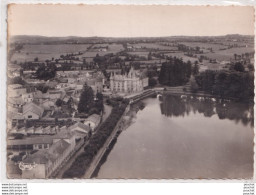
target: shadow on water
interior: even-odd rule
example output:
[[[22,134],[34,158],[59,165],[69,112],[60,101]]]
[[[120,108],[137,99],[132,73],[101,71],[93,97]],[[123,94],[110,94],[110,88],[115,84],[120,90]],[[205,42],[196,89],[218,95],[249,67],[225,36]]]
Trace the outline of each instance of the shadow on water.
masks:
[[[220,120],[227,119],[232,120],[236,122],[241,122],[244,126],[251,125],[252,128],[254,124],[254,114],[253,103],[243,102],[239,102],[221,99],[208,98],[188,96],[165,95],[159,100],[161,101],[160,105],[161,113],[164,115],[169,117],[188,116],[191,112],[196,113],[200,113],[207,117],[211,117],[216,114]]]

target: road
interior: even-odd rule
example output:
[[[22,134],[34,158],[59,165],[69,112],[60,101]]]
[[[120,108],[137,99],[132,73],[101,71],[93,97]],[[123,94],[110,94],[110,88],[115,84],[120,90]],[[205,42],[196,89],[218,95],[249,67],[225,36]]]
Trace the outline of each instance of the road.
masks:
[[[104,104],[104,111],[102,119],[102,123],[103,122],[107,119],[110,114],[112,110],[112,107],[108,105]]]

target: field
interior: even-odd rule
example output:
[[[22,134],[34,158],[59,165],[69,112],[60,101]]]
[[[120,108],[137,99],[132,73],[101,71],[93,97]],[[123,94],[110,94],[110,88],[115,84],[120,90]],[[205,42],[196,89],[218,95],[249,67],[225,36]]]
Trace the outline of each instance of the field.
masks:
[[[88,44],[57,44],[55,45],[24,45],[20,52],[15,52],[11,59],[11,61],[23,62],[26,61],[33,61],[37,56],[39,60],[40,61],[44,61],[48,59],[54,58],[58,58],[63,54],[81,52],[85,52],[90,45]]]
[[[73,53],[81,51],[82,52],[86,51],[87,49],[90,45],[88,44],[58,44],[54,45],[24,45],[24,48],[21,50],[26,53],[26,52],[31,53],[59,53],[57,54],[66,53]]]
[[[176,56],[178,58],[182,58],[184,62],[191,61],[191,63],[195,63],[194,62],[199,60],[197,58],[193,58],[185,55],[184,54],[183,52],[178,52],[180,53],[167,53],[164,55],[175,57]]]
[[[231,49],[215,51],[214,53],[210,53],[204,54],[203,55],[208,57],[212,59],[215,59],[219,61],[223,61],[230,60],[230,58],[234,58],[234,54],[238,54],[239,55],[249,52],[253,52],[255,50],[252,48],[247,47],[244,47],[240,48],[231,48]]]
[[[14,53],[11,59],[11,61],[17,61],[17,63],[28,61],[34,61],[35,58],[38,57],[39,61],[44,61],[48,59],[48,60],[54,58],[59,58],[61,54],[53,53],[51,54],[47,53],[49,54],[43,53],[29,53],[27,54],[23,52],[19,53],[15,52],[17,53]]]
[[[108,53],[114,53],[114,54],[118,52],[123,51],[124,49],[122,44],[94,44],[92,48],[92,49],[96,49],[97,51],[97,48],[103,47],[107,47],[108,46],[107,54]]]
[[[147,59],[149,52],[147,51],[139,51],[137,52],[127,52],[128,54],[135,55],[143,57],[146,57]]]
[[[114,53],[114,54],[123,50],[124,50],[123,46],[120,44],[96,44],[92,47],[107,46],[108,46],[108,50],[106,51],[87,51],[87,48],[92,45],[88,44],[59,44],[53,45],[25,45],[24,46],[20,52],[18,52],[14,53],[11,59],[11,61],[17,61],[18,63],[28,61],[33,61],[36,57],[41,61],[49,60],[53,58],[55,59],[60,57],[60,55],[64,55],[70,53],[84,52],[82,53],[84,54],[77,56],[81,59],[83,57],[88,58],[87,61],[88,62],[92,61],[91,57],[92,58],[96,56],[98,54],[101,56],[105,55],[109,53]]]
[[[202,49],[206,49],[211,48],[215,51],[216,50],[224,49],[228,47],[220,44],[207,43],[201,42],[180,42],[180,44],[183,44],[187,46],[195,48],[196,47],[200,47]]]
[[[139,48],[155,49],[164,50],[177,50],[177,47],[169,46],[162,45],[158,43],[139,43],[137,44],[132,44],[132,46]]]

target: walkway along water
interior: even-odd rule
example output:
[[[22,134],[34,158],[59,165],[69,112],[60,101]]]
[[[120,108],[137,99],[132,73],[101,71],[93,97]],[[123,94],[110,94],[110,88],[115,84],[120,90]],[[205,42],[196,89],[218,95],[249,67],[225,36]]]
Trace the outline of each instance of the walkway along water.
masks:
[[[119,120],[115,128],[112,132],[110,136],[108,138],[103,146],[98,152],[96,156],[94,158],[90,166],[87,170],[83,178],[86,179],[91,179],[95,171],[100,163],[101,160],[108,148],[111,143],[116,136],[119,131],[121,131],[122,127],[122,122],[123,118],[129,110],[130,108],[130,106],[128,105],[125,110],[125,111]]]

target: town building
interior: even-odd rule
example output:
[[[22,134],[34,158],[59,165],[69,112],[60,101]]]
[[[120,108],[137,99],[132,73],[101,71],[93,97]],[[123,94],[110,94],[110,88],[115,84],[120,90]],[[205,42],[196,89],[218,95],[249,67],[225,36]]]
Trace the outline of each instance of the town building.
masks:
[[[91,131],[91,128],[88,126],[80,122],[78,122],[68,128],[71,133],[72,131],[75,135],[76,139],[81,138],[87,138],[89,135]]]
[[[32,102],[28,103],[23,106],[23,115],[24,119],[38,119],[42,117],[44,110],[43,108],[39,106]]]
[[[15,97],[20,96],[25,93],[26,93],[26,89],[23,85],[19,84],[12,84],[8,85],[8,97]]]
[[[110,88],[112,92],[117,93],[119,92],[128,94],[130,93],[134,93],[143,91],[144,87],[147,87],[148,85],[148,77],[145,76],[145,75],[138,71],[135,71],[133,67],[132,66],[130,70],[128,73],[120,74],[111,74],[110,79]]]
[[[35,179],[40,179],[49,178],[64,162],[70,158],[71,154],[75,151],[76,143],[74,134],[69,134],[69,136],[65,138],[57,138],[53,139],[53,143],[49,148],[49,144],[48,144],[43,148],[32,154],[27,155],[26,158],[19,163],[19,167],[22,171],[22,178],[32,179],[37,178]]]
[[[90,116],[86,119],[85,118],[84,124],[88,126],[94,131],[94,130],[99,124],[101,120],[101,119],[100,115],[94,114]]]

